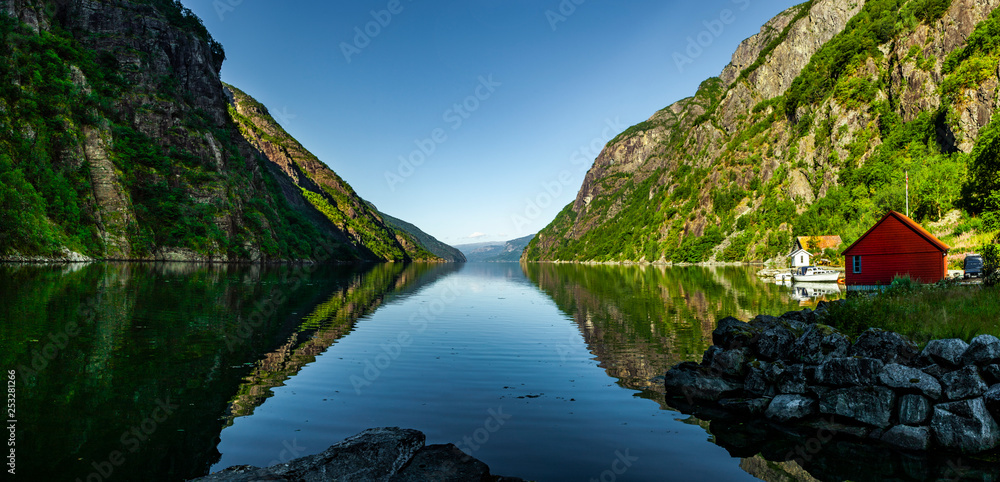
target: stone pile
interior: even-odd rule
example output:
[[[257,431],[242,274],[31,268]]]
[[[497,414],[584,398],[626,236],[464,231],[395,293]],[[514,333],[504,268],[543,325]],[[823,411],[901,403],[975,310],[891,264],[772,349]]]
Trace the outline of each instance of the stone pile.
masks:
[[[968,343],[958,339],[933,340],[920,352],[912,341],[894,332],[870,328],[853,342],[835,329],[820,322],[827,305],[821,304],[816,311],[806,310],[786,313],[780,317],[759,315],[748,323],[729,317],[721,320],[713,334],[713,345],[705,352],[701,363],[684,362],[665,373],[667,397],[682,398],[696,406],[712,406],[743,417],[764,418],[779,424],[815,424],[821,419],[835,419],[840,433],[879,440],[906,449],[920,451],[941,447],[965,453],[979,453],[1000,446],[1000,366],[1000,338],[981,334]]]

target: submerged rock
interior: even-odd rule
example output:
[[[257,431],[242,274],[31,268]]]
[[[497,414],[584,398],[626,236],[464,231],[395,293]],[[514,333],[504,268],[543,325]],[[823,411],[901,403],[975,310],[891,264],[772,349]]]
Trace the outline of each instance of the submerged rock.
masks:
[[[719,401],[719,405],[725,409],[738,414],[750,416],[758,416],[764,414],[772,399],[768,398],[754,398],[752,399],[723,399]]]
[[[960,339],[939,339],[937,340],[932,340],[927,344],[922,352],[922,356],[927,358],[934,363],[946,365],[952,367],[957,367],[962,365],[962,358],[969,346],[967,343]]]
[[[954,402],[935,405],[934,413],[931,424],[935,439],[940,445],[970,453],[977,453],[995,448],[1000,442],[1000,429],[988,412],[982,398]]]
[[[885,442],[905,449],[914,450],[926,450],[930,447],[931,437],[931,430],[927,427],[916,427],[904,425],[898,425],[889,429],[881,436],[881,440]]]

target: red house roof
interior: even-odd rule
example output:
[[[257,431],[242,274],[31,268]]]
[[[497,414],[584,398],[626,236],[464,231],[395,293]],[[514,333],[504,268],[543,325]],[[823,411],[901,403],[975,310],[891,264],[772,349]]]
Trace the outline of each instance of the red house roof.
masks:
[[[871,228],[854,243],[843,252],[843,255],[848,255],[867,237],[874,232],[886,221],[891,218],[898,220],[902,225],[911,230],[925,240],[932,246],[938,250],[947,253],[951,248],[942,242],[929,232],[908,217],[896,211],[890,211],[877,223]]]

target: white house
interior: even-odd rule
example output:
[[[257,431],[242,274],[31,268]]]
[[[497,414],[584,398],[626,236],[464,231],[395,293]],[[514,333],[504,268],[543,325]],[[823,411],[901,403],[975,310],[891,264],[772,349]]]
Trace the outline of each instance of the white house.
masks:
[[[791,264],[793,268],[803,267],[806,266],[810,266],[811,258],[812,254],[805,250],[800,248],[790,254],[788,257],[793,259]]]

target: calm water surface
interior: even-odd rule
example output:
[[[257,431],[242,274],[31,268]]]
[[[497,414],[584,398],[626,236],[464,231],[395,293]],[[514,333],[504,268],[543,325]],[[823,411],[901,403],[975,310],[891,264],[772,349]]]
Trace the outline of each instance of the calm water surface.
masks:
[[[180,480],[239,464],[268,465],[324,450],[328,446],[370,427],[397,426],[422,430],[430,443],[454,443],[489,464],[493,473],[544,480],[610,480],[613,461],[626,457],[630,465],[616,480],[737,480],[776,479],[773,464],[751,454],[733,455],[721,446],[708,424],[665,405],[660,385],[651,380],[679,361],[700,359],[718,319],[730,315],[747,319],[758,313],[778,314],[810,303],[811,292],[763,283],[747,268],[677,268],[494,264],[333,267],[316,268],[98,264],[72,267],[0,266],[1,368],[18,370],[17,473],[30,480]]]

